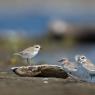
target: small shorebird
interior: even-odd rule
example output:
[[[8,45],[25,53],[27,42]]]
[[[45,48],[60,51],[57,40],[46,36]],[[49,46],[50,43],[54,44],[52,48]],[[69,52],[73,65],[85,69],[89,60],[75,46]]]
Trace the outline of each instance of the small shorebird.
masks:
[[[67,59],[69,58],[62,58],[62,59],[57,62],[59,62],[63,65],[64,66],[62,66],[65,72],[71,77],[76,80],[79,80],[77,76],[78,65],[73,62],[71,62]]]
[[[39,46],[41,45],[34,45],[34,46],[27,48],[20,52],[16,53],[14,53],[14,55],[18,55],[27,60],[27,63],[31,65],[31,59],[37,55],[41,47]]]
[[[95,77],[95,66],[90,60],[85,57],[87,56],[81,55],[76,55],[75,58],[76,62],[82,65],[83,68],[85,68],[91,77],[91,80],[94,75]]]
[[[64,72],[65,70],[67,74],[68,72],[68,76],[69,75],[73,78],[77,80],[81,80],[84,81],[88,79],[89,75],[86,71],[85,73],[85,70],[80,66],[81,65],[76,62],[71,62],[66,58],[64,58],[58,61],[59,62],[64,66],[62,66],[64,70]]]
[[[68,58],[62,58],[62,59],[57,62],[60,62],[63,66],[63,68],[69,71],[77,71],[77,64],[74,63],[69,61]]]

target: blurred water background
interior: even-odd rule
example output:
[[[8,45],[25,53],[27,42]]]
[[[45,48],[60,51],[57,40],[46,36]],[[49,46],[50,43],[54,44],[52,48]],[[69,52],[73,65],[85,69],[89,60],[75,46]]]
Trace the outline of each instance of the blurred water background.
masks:
[[[39,44],[43,47],[39,53],[32,61],[35,64],[41,64],[39,63],[46,64],[57,64],[57,60],[60,58],[64,57],[68,57],[73,61],[75,60],[73,59],[76,54],[83,54],[85,55],[95,63],[95,1],[93,0],[42,0],[0,0],[0,71],[6,70],[12,66],[17,66],[26,65],[26,64],[23,60],[23,59],[18,56],[13,56],[13,53],[18,52],[22,50],[35,44]]]

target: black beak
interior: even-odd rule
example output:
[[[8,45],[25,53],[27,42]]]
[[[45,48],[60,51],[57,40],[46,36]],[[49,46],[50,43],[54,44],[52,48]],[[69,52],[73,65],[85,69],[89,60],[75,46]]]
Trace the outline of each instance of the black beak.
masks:
[[[63,62],[63,59],[59,60],[56,62]]]

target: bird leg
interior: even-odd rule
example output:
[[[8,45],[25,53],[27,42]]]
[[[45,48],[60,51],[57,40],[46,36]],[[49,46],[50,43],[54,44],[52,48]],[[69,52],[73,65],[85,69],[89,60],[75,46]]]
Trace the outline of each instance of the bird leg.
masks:
[[[91,81],[92,79],[92,74],[91,76]]]
[[[30,62],[28,58],[27,59],[27,63],[30,64]]]
[[[31,67],[31,59],[29,59],[29,63]]]
[[[95,78],[95,74],[91,74],[90,77],[91,75],[91,81],[93,78],[94,76]]]
[[[27,58],[27,62],[31,67],[31,58]]]

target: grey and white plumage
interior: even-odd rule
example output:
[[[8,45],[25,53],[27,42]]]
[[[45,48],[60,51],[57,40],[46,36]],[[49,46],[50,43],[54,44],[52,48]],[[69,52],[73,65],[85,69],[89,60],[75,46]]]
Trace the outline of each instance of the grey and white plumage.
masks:
[[[34,45],[34,46],[27,48],[20,52],[16,53],[14,53],[14,55],[18,55],[27,60],[27,61],[30,65],[30,60],[37,55],[41,47],[39,46],[41,45]]]
[[[76,75],[76,73],[78,69],[78,65],[73,62],[70,62],[68,58],[63,58],[59,60],[60,61],[57,61],[61,63],[64,70],[69,76],[75,79],[78,79]]]
[[[84,81],[88,81],[89,75],[85,70],[85,69],[82,68],[81,65],[77,64],[77,62],[72,62],[67,59],[68,58],[64,58],[60,60],[57,62],[61,62],[63,68],[71,77],[75,79]]]
[[[82,55],[78,55],[75,57],[76,61],[76,62],[80,63],[82,66],[90,72],[93,73],[95,73],[95,66],[90,60],[85,57],[87,56]]]
[[[77,64],[74,63],[69,61],[68,58],[63,58],[57,62],[60,62],[63,66],[63,68],[68,70],[71,71],[77,71]]]
[[[94,76],[95,78],[95,66],[90,60],[85,57],[87,56],[81,55],[76,55],[75,58],[76,62],[80,64],[86,71],[87,73],[88,71],[88,73],[91,77],[92,80]]]

